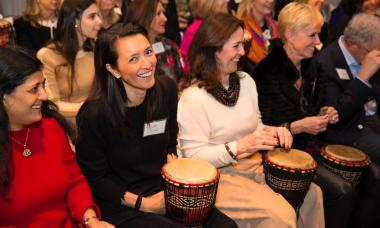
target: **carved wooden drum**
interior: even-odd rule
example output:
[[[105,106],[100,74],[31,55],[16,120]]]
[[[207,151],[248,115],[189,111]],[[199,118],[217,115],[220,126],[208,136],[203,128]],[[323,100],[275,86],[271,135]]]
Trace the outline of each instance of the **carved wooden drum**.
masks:
[[[164,165],[161,173],[164,180],[165,188],[165,197],[166,211],[168,216],[188,226],[198,226],[203,224],[206,220],[214,207],[220,172],[212,165],[205,161],[186,158],[180,158]]]
[[[355,186],[359,183],[362,173],[365,169],[371,162],[369,157],[361,151],[355,148],[347,146],[339,145],[328,145],[321,148],[320,155],[321,155],[322,163],[326,168],[339,175],[350,182]]]
[[[313,158],[307,153],[300,150],[292,149],[288,151],[279,148],[268,152],[263,158],[263,163],[266,182],[275,192],[282,194],[285,199],[296,209],[300,207],[308,190],[317,168],[317,164]]]

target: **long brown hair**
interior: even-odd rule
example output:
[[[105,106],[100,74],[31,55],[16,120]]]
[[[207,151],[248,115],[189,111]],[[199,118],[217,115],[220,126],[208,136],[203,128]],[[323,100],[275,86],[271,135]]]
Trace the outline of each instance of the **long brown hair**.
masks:
[[[190,70],[190,76],[187,80],[186,85],[188,86],[195,78],[200,82],[199,86],[208,89],[216,86],[219,82],[220,71],[217,65],[215,54],[216,52],[221,50],[232,34],[239,28],[244,28],[242,21],[229,14],[223,13],[217,13],[210,16],[203,21],[194,38],[192,41],[188,54]]]

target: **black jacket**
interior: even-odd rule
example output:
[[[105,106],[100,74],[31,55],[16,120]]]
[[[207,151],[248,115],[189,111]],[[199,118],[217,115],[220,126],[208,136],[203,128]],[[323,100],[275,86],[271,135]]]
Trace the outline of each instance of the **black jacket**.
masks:
[[[364,105],[368,100],[376,98],[378,106],[380,103],[380,74],[379,70],[370,82],[373,87],[372,89],[359,80],[354,78],[351,72],[337,41],[336,41],[316,55],[315,58],[320,65],[324,75],[326,76],[327,82],[327,100],[328,104],[335,107],[339,114],[339,123],[330,127],[326,133],[326,141],[333,143],[336,143],[355,146],[355,141],[359,138],[364,127],[364,122],[365,114]],[[337,72],[337,68],[346,70],[350,79],[351,80],[345,80],[340,78]],[[379,110],[376,114],[379,115]]]
[[[324,82],[323,77],[319,75],[317,65],[311,59],[306,59],[301,62],[301,73],[303,80],[303,85],[300,91],[295,88],[294,84],[300,76],[300,74],[285,52],[280,41],[278,40],[273,42],[273,50],[256,66],[253,76],[256,82],[259,98],[259,105],[262,116],[263,124],[278,126],[286,122],[292,122],[308,116],[313,116],[318,114],[320,109],[325,103],[324,99],[325,95]],[[294,135],[294,147],[301,149],[305,148],[310,140],[315,137],[305,133]]]

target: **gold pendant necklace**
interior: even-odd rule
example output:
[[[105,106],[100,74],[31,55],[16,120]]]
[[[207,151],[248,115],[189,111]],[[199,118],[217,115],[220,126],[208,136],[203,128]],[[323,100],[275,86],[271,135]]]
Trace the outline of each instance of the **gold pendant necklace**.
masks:
[[[23,146],[23,150],[22,155],[25,157],[29,157],[31,155],[31,151],[28,147],[27,149],[27,145],[26,145],[28,140],[29,132],[30,128],[27,129],[27,134],[25,139],[25,143],[23,144],[19,141],[13,137],[11,136],[12,139],[17,143],[22,146]]]

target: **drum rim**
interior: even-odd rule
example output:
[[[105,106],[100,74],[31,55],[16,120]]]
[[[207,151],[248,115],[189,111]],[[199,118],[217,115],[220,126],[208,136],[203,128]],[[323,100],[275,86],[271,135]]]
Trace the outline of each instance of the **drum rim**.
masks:
[[[336,164],[352,167],[362,167],[367,166],[371,163],[371,159],[370,158],[367,154],[363,153],[365,155],[365,159],[362,161],[347,161],[334,157],[329,156],[329,155],[326,151],[326,149],[328,145],[322,147],[320,151],[321,156],[325,159]]]
[[[282,165],[280,165],[269,160],[270,159],[266,156],[264,156],[263,162],[273,167],[286,171],[294,173],[309,173],[314,172],[317,170],[318,166],[317,162],[313,159],[313,167],[309,168],[297,168],[289,167]]]

